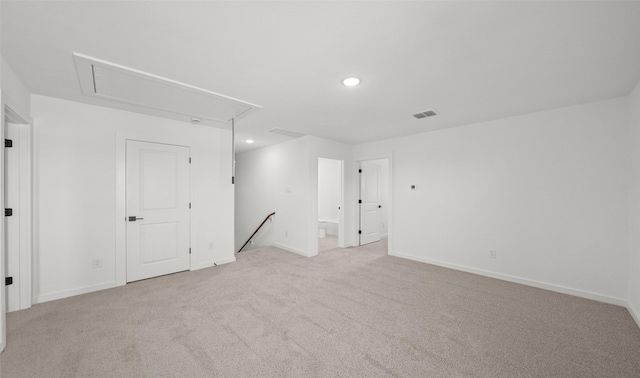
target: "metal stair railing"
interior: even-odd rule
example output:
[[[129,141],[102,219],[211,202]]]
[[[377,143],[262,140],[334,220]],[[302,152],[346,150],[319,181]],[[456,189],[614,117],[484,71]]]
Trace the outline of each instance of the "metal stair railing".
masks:
[[[246,245],[250,243],[253,238],[260,229],[270,218],[276,214],[277,213],[273,212],[272,213],[268,215],[252,234],[238,251],[237,253],[240,253]]]

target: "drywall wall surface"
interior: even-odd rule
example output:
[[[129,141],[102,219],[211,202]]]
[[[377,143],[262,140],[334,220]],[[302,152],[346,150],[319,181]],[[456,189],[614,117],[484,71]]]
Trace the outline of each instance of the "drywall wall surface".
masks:
[[[236,216],[236,234],[235,245],[237,251],[269,213],[276,212],[273,222],[269,221],[260,233],[254,237],[254,244],[244,247],[248,249],[275,244],[301,254],[308,255],[308,227],[310,190],[309,185],[309,155],[307,138],[303,137],[236,155],[236,202],[235,206]]]
[[[632,313],[640,327],[640,82],[632,92],[629,97],[631,137],[629,138],[631,155],[629,199],[629,249],[630,253],[629,258],[629,309]]]
[[[30,92],[3,57],[0,57],[0,88],[2,88],[3,94],[3,102],[7,103],[12,109],[22,117],[26,118],[30,116]]]
[[[628,261],[627,230],[628,107],[626,97],[570,107],[354,146],[354,157],[393,151],[393,223],[394,235],[393,254],[406,257],[615,303],[623,303],[627,295]],[[496,258],[489,258],[489,250],[496,250]]]
[[[231,152],[229,131],[127,112],[34,95],[31,100],[34,123],[34,292],[36,303],[114,286],[117,282],[116,277],[122,274],[115,258],[123,252],[117,246],[117,229],[124,227],[115,214],[125,206],[118,202],[117,189],[123,187],[124,175],[124,150],[118,150],[125,139],[134,138],[140,140],[161,141],[190,146],[193,163],[191,167],[191,192],[193,205],[191,217],[191,269],[197,269],[234,260],[233,239],[234,226],[233,215],[234,190],[231,181]],[[102,259],[103,266],[93,270],[91,261],[95,258]]]

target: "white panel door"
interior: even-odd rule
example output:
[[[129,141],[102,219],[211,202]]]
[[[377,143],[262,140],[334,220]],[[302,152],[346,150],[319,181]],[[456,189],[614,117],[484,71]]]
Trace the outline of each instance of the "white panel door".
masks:
[[[129,282],[190,269],[190,239],[189,198],[190,184],[189,159],[190,151],[187,147],[127,140],[126,145],[126,186],[127,234],[126,238],[127,260],[127,282]]]
[[[360,197],[361,201],[360,208],[360,245],[364,245],[370,243],[375,242],[380,240],[380,204],[379,197],[380,193],[379,182],[380,167],[378,164],[364,162],[361,164],[360,183]]]

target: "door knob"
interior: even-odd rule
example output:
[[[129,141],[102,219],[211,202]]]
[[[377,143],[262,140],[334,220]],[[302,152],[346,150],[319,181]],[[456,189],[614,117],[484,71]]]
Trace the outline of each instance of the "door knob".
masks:
[[[132,222],[138,220],[143,220],[144,218],[133,216],[129,216],[128,219],[128,221]]]

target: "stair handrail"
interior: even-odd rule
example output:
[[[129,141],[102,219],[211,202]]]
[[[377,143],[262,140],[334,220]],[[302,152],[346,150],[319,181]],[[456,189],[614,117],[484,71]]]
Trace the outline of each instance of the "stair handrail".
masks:
[[[272,213],[268,215],[252,234],[238,251],[237,253],[240,253],[247,244],[252,240],[255,235],[266,222],[268,220],[273,216],[277,213],[276,212],[272,212]]]

